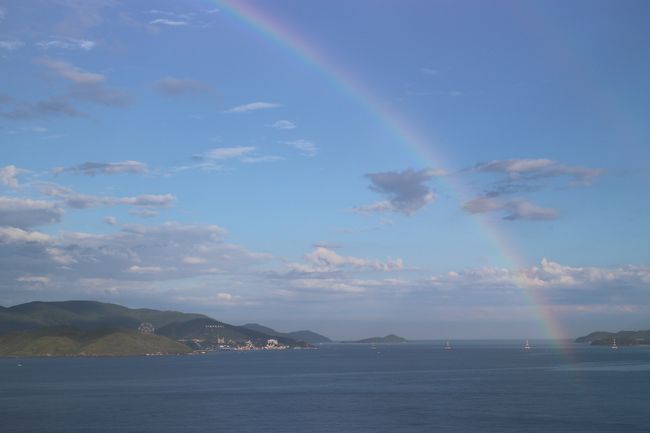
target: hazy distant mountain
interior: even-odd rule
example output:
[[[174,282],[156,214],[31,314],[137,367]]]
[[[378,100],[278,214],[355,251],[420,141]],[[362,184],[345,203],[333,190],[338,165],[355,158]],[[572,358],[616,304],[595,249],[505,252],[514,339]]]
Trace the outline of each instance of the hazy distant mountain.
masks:
[[[175,340],[192,339],[215,341],[219,336],[226,340],[241,341],[250,340],[257,345],[264,345],[270,337],[274,337],[281,343],[290,346],[305,346],[305,344],[290,338],[261,332],[244,327],[232,325],[209,318],[201,318],[188,321],[173,323],[160,328],[155,332]]]
[[[407,341],[405,338],[392,334],[382,337],[373,337],[355,341],[349,341],[349,343],[402,343]]]
[[[66,326],[73,327],[83,330],[89,330],[105,328],[137,329],[141,322],[150,322],[157,328],[170,323],[208,317],[200,314],[191,314],[172,311],[161,311],[149,309],[132,309],[114,304],[91,301],[65,301],[61,302],[33,302],[0,309],[0,334],[13,331],[22,331],[54,326]]]
[[[593,332],[585,336],[580,337],[575,340],[575,342],[582,343],[588,343],[592,345],[611,345],[615,337],[617,345],[621,346],[636,345],[650,345],[650,330],[646,330],[644,331],[621,331],[616,333],[599,331],[597,332]]]
[[[64,327],[56,327],[52,328],[44,328],[37,330],[11,333],[0,336],[0,356],[118,356],[156,354],[184,354],[192,351],[189,347],[165,337],[156,335],[149,335],[131,331],[102,330],[96,331],[82,331],[74,328]]]
[[[303,330],[283,333],[262,325],[255,323],[249,323],[241,326],[243,327],[270,335],[290,338],[295,340],[302,341],[312,344],[331,342],[329,338],[309,330]]]

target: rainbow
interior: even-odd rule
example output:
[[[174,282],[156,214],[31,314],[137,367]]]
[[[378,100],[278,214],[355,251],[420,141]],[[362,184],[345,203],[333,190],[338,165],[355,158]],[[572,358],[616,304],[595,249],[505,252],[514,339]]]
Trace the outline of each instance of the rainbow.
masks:
[[[295,32],[291,27],[258,6],[245,2],[234,0],[209,1],[217,4],[220,11],[261,36],[264,40],[274,43],[287,51],[290,56],[298,57],[304,64],[315,69],[341,89],[366,110],[373,114],[395,140],[431,167],[445,167],[440,144],[425,136],[401,113],[383,102],[365,83],[361,78],[356,76],[303,35]],[[516,284],[522,289],[536,313],[536,317],[547,336],[559,342],[568,339],[562,327],[554,315],[551,307],[545,296],[523,277],[517,278]],[[526,267],[514,245],[498,227],[487,219],[476,214],[473,219],[479,230],[493,246],[509,270],[516,271]],[[471,196],[454,176],[443,176],[445,182],[460,204],[466,202]]]

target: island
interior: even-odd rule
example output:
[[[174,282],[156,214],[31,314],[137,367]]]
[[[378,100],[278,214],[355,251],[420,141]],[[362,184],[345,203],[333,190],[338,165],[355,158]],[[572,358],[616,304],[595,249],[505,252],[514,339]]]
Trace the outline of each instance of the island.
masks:
[[[243,326],[237,326],[216,320],[206,315],[149,309],[132,309],[120,305],[93,301],[62,301],[58,302],[34,302],[8,307],[0,307],[0,357],[101,356],[171,355],[190,354],[200,354],[216,350],[276,350],[314,348],[310,343],[284,334],[278,335],[274,331],[270,334]],[[313,337],[309,330],[306,336]],[[304,334],[299,331],[296,336]]]
[[[398,336],[394,334],[390,334],[383,337],[373,337],[360,340],[352,341],[345,341],[345,343],[373,344],[399,343],[403,343],[407,341],[405,338]]]
[[[601,346],[611,346],[614,342],[614,338],[618,347],[619,346],[650,345],[650,330],[644,330],[640,331],[629,331],[609,332],[601,331],[593,332],[585,336],[579,337],[574,341],[577,343],[589,343],[590,345]]]

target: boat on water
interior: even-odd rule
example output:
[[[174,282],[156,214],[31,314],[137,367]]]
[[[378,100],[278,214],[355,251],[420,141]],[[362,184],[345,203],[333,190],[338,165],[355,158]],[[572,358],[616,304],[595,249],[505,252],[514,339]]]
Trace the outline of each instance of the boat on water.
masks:
[[[450,344],[449,340],[447,340],[445,346],[444,345],[444,350],[450,351],[451,349],[452,351],[452,348]]]
[[[616,350],[618,349],[618,344],[617,346],[616,340],[617,339],[613,338],[613,343],[611,347],[611,349]]]
[[[528,339],[525,341],[524,350],[530,350],[531,348],[530,343],[529,345],[529,341]]]

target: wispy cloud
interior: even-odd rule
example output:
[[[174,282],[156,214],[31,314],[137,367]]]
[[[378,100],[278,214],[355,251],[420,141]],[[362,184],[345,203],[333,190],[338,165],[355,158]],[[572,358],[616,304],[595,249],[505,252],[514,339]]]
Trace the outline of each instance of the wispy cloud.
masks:
[[[11,51],[14,51],[19,49],[24,46],[24,43],[21,41],[13,39],[9,40],[0,40],[0,49]]]
[[[225,111],[228,113],[243,113],[260,110],[264,110],[276,108],[280,107],[281,105],[277,103],[263,102],[253,102],[234,107]]]
[[[43,57],[35,60],[38,63],[44,65],[54,73],[72,83],[68,93],[72,97],[93,102],[104,105],[113,106],[124,106],[130,102],[130,96],[123,91],[109,87],[105,85],[106,77],[102,74],[85,71],[66,61],[47,57]]]
[[[75,174],[81,174],[93,176],[99,174],[109,175],[116,174],[141,174],[149,172],[146,164],[138,161],[128,160],[125,161],[109,163],[89,162],[69,167],[58,167],[52,170],[56,174],[67,172]]]
[[[421,69],[420,67],[420,72],[424,75],[431,76],[435,76],[439,75],[440,72],[437,69],[429,67],[422,67]]]
[[[495,160],[488,162],[477,164],[469,170],[476,172],[483,172],[502,173],[507,175],[510,180],[515,181],[529,181],[560,176],[567,176],[573,179],[574,184],[581,185],[591,185],[593,181],[604,173],[604,169],[575,166],[569,166],[550,159],[513,159],[509,160]]]
[[[0,112],[0,117],[13,120],[28,120],[44,116],[58,116],[79,117],[85,115],[71,105],[65,98],[57,97],[52,97],[41,101],[31,102],[18,101],[12,100],[13,106],[9,111]]]
[[[304,156],[312,157],[316,155],[318,151],[318,148],[314,142],[308,140],[302,139],[293,140],[284,142],[284,143],[290,146],[299,151],[300,154]]]
[[[159,93],[165,96],[172,97],[191,95],[203,94],[212,92],[212,88],[206,83],[193,79],[181,78],[167,77],[159,80],[154,83],[154,89]]]
[[[281,129],[285,130],[294,129],[296,128],[296,125],[292,122],[288,120],[279,120],[270,125],[270,126],[277,129]]]
[[[188,26],[189,22],[188,21],[176,20],[164,18],[158,18],[153,20],[152,20],[148,23],[151,25],[162,25],[175,27]]]
[[[82,85],[97,84],[105,82],[105,75],[85,71],[66,61],[47,57],[43,57],[35,60],[36,62],[44,65],[59,76],[76,84]]]
[[[194,161],[199,161],[202,163],[189,167],[183,167],[183,169],[197,168],[204,170],[218,170],[223,167],[217,162],[234,159],[244,163],[260,163],[280,161],[283,157],[271,155],[260,155],[256,153],[256,147],[252,146],[236,146],[234,147],[221,147],[212,149],[200,155],[193,156]]]
[[[40,41],[35,44],[38,48],[45,50],[56,49],[89,51],[96,47],[96,42],[91,40],[83,39],[79,39],[68,37],[64,37],[62,38],[53,38],[48,40],[44,40]]]
[[[134,196],[122,197],[100,196],[79,193],[69,188],[52,183],[42,183],[40,186],[41,193],[48,196],[61,199],[65,205],[72,208],[82,209],[117,206],[120,205],[149,208],[166,208],[171,206],[176,202],[176,197],[171,194],[145,194]]]
[[[252,146],[237,146],[235,147],[227,147],[215,148],[210,150],[198,158],[214,160],[219,160],[235,158],[239,158],[243,156],[252,154],[257,149]]]
[[[463,205],[463,209],[467,212],[471,214],[497,212],[505,212],[503,219],[512,221],[517,220],[550,220],[559,218],[559,212],[554,209],[541,207],[523,199],[516,199],[504,201],[493,197],[479,197],[469,201]]]

